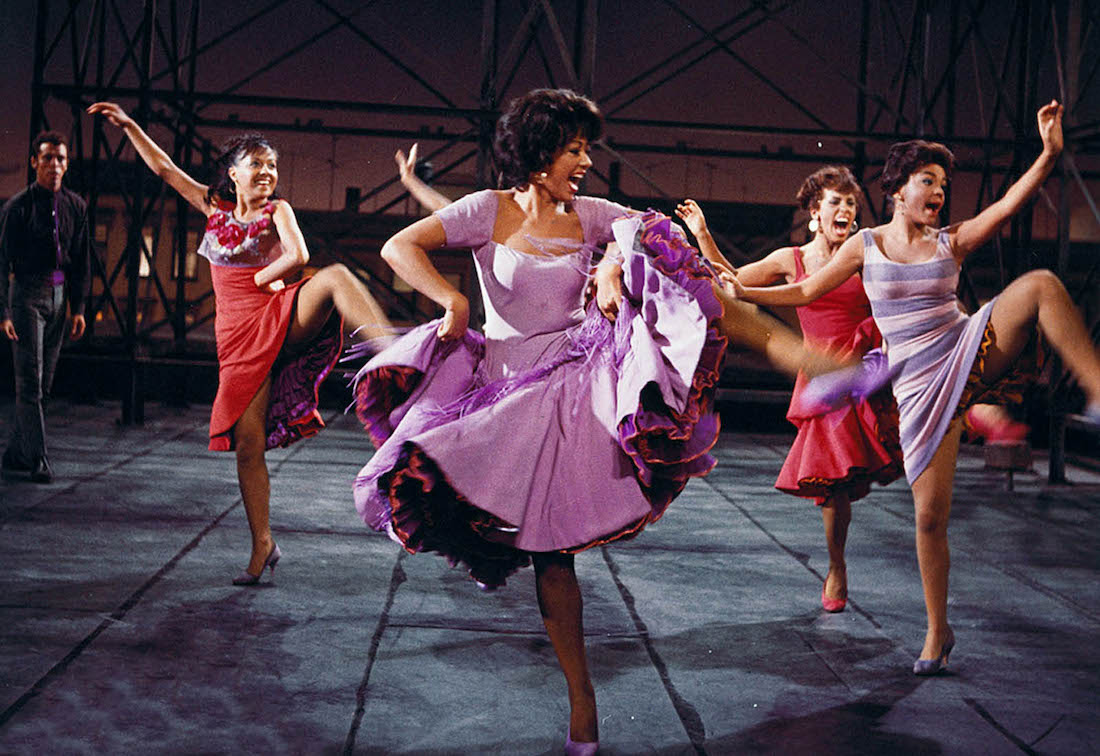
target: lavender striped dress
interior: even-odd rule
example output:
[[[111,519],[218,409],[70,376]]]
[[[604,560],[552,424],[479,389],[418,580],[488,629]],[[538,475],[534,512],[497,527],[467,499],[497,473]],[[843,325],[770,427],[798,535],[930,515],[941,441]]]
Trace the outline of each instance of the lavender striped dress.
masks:
[[[947,230],[939,231],[935,254],[930,260],[919,263],[899,263],[888,259],[879,248],[870,230],[863,230],[864,257],[863,282],[891,367],[901,369],[892,384],[900,415],[900,435],[907,480],[911,485],[925,469],[939,446],[953,418],[982,340],[993,302],[988,303],[971,317],[961,312],[956,294],[959,277],[959,265],[952,255]]]

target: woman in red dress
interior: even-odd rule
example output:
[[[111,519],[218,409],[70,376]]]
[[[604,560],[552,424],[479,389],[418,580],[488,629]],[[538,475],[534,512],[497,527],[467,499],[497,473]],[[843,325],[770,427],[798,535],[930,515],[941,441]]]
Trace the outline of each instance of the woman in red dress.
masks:
[[[902,470],[896,407],[888,385],[864,400],[848,399],[828,413],[805,398],[806,377],[801,371],[797,377],[787,417],[799,430],[775,484],[779,490],[816,501],[822,511],[829,556],[829,567],[820,598],[825,611],[838,612],[845,608],[847,596],[845,545],[851,517],[851,502],[866,496],[873,481],[884,485],[900,477]],[[847,167],[827,166],[806,177],[796,197],[803,209],[810,212],[812,240],[805,245],[778,248],[763,259],[735,270],[743,285],[761,286],[798,281],[822,267],[854,230],[863,191]],[[858,273],[830,294],[797,310],[806,344],[842,360],[856,358],[882,344]],[[720,266],[731,267],[714,243],[701,209],[689,198],[677,210],[697,238],[704,255]]]
[[[388,338],[390,326],[383,312],[360,281],[344,265],[331,265],[295,283],[285,284],[283,280],[303,267],[310,257],[290,204],[274,196],[278,179],[277,152],[259,134],[231,138],[218,162],[218,174],[211,186],[203,185],[181,170],[117,104],[100,101],[87,109],[121,128],[147,166],[209,220],[199,252],[210,261],[215,298],[219,385],[212,411],[209,448],[216,451],[235,451],[239,484],[251,534],[251,555],[248,566],[232,582],[237,585],[255,585],[266,567],[273,571],[281,553],[271,534],[269,519],[270,484],[264,452],[314,434],[325,426],[317,409],[318,387],[341,354],[344,318],[356,327],[358,338]]]

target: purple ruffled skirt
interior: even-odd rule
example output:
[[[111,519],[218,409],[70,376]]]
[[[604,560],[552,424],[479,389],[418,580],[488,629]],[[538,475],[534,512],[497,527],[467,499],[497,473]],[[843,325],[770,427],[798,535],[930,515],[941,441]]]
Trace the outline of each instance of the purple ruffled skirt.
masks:
[[[484,337],[472,331],[458,342],[438,342],[435,322],[418,327],[372,359],[357,375],[354,388],[356,412],[378,449],[356,480],[356,508],[370,527],[388,532],[410,552],[437,551],[453,564],[462,563],[477,582],[490,587],[502,585],[508,575],[529,562],[529,552],[575,552],[635,535],[662,515],[690,478],[706,474],[716,463],[708,452],[718,438],[719,421],[711,405],[727,342],[716,327],[723,310],[712,289],[713,274],[667,216],[651,212],[616,222],[615,234],[624,253],[623,300],[618,319],[612,324],[591,304],[583,321],[566,332],[565,349],[523,375],[491,381],[478,378],[485,347]]]

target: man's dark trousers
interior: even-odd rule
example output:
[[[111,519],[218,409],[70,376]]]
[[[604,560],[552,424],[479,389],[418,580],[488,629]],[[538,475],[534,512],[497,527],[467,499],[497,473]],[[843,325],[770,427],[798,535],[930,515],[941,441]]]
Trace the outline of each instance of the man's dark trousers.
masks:
[[[36,460],[46,457],[44,418],[44,401],[49,395],[64,336],[67,317],[63,283],[55,286],[49,275],[15,277],[12,281],[9,300],[12,313],[12,320],[19,338],[12,342],[16,397],[15,422],[8,452],[24,465],[31,466]]]

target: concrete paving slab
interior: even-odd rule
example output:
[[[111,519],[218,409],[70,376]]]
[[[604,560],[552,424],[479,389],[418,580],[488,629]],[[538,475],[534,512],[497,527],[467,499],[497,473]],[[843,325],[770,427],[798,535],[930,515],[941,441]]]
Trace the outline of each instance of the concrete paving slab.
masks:
[[[537,611],[532,570],[521,570],[500,591],[484,593],[459,569],[432,555],[407,555],[387,537],[364,528],[350,500],[351,483],[373,450],[352,418],[329,412],[329,428],[313,439],[271,453],[273,530],[285,557],[256,590],[232,587],[228,581],[243,567],[249,538],[230,455],[206,452],[207,407],[181,409],[149,405],[144,426],[121,428],[118,406],[57,403],[49,418],[54,484],[0,483],[0,753],[416,753],[559,753],[568,715],[563,681]],[[951,531],[953,561],[950,615],[959,642],[947,676],[921,680],[909,671],[922,639],[924,619],[913,541],[912,500],[904,481],[879,489],[855,505],[848,554],[851,601],[843,614],[822,613],[818,596],[827,565],[820,514],[812,503],[775,492],[772,485],[791,435],[726,431],[715,450],[719,465],[706,479],[693,481],[661,520],[634,540],[578,555],[589,653],[600,705],[602,753],[711,754],[742,753],[1093,753],[1100,734],[1095,715],[1100,701],[1100,474],[1071,467],[1071,486],[1048,486],[1042,452],[1034,473],[1017,475],[1015,492],[1004,492],[1004,477],[984,469],[980,448],[965,447],[960,459]]]

